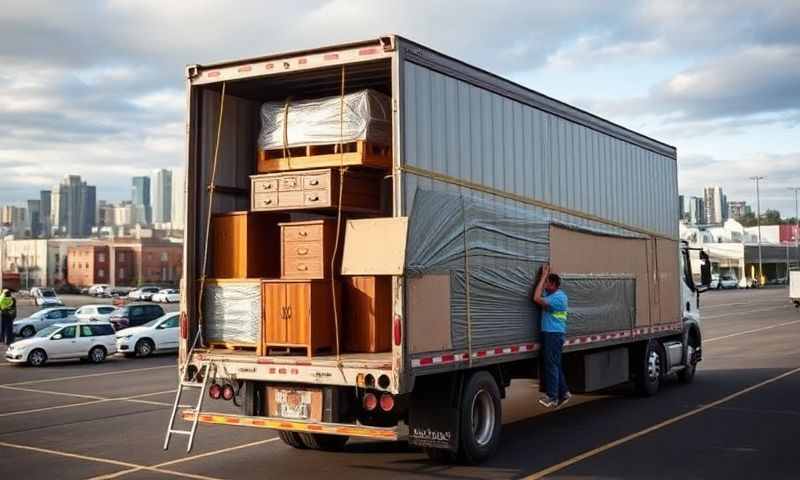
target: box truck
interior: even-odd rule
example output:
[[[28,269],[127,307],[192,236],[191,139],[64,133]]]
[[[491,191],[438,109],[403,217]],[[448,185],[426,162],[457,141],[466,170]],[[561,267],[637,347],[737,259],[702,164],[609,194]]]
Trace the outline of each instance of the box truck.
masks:
[[[366,41],[187,68],[186,225],[180,329],[179,388],[164,447],[175,434],[187,435],[190,447],[199,422],[276,430],[284,442],[296,448],[340,449],[351,437],[385,440],[404,439],[425,449],[432,458],[481,462],[497,448],[501,432],[501,401],[514,378],[540,378],[540,312],[531,298],[539,267],[547,262],[561,275],[569,306],[563,364],[572,392],[589,392],[632,381],[643,395],[654,395],[668,374],[690,383],[703,353],[698,298],[688,253],[678,238],[677,171],[675,148],[396,35]],[[236,415],[204,411],[201,403],[208,397],[233,401],[242,410]],[[197,404],[182,405],[181,393],[194,387],[201,392]]]

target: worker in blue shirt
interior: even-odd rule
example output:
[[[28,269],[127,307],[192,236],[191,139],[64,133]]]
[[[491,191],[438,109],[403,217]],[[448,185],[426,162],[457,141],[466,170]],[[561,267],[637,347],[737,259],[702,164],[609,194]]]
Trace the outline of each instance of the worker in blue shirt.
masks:
[[[563,346],[565,338],[568,306],[568,297],[560,288],[561,279],[556,273],[551,273],[549,263],[542,266],[541,274],[533,294],[533,301],[542,309],[541,322],[541,339],[544,368],[544,376],[546,395],[539,400],[540,404],[549,408],[562,406],[570,400],[571,396],[567,386],[561,363]]]

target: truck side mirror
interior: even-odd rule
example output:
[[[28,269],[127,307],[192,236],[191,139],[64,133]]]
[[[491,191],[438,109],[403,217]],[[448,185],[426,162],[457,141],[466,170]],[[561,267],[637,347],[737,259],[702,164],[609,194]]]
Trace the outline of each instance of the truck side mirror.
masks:
[[[709,288],[712,282],[711,266],[711,262],[708,254],[704,251],[700,251],[699,254],[700,259],[701,281],[701,285],[706,288]]]

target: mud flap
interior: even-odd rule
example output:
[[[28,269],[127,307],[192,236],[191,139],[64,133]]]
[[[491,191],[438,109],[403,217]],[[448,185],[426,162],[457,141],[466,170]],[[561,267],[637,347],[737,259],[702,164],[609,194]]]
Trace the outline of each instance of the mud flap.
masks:
[[[411,399],[409,414],[409,433],[408,440],[409,444],[424,447],[458,451],[460,416],[459,401],[461,393],[463,375],[459,373],[448,374],[417,377]]]

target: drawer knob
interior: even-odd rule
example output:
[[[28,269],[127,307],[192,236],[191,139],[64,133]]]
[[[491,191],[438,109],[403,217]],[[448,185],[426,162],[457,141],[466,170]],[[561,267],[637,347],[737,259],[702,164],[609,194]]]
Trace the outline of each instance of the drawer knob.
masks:
[[[298,270],[301,271],[306,271],[308,270],[308,266],[304,264],[298,264],[297,267]]]
[[[315,186],[319,184],[319,181],[317,179],[313,179],[309,181],[310,185]]]
[[[306,248],[298,248],[296,251],[298,255],[305,255],[309,253],[309,250]]]
[[[268,200],[263,200],[263,204],[266,205],[270,205],[272,202],[272,200],[270,199],[266,199]]]
[[[299,231],[298,234],[298,236],[302,237],[306,237],[308,234],[308,232],[306,231]]]
[[[262,188],[265,190],[271,190],[272,188],[272,184],[262,184]]]
[[[314,195],[312,196],[308,196],[308,200],[311,201],[317,201],[319,200],[319,196],[318,195]]]

